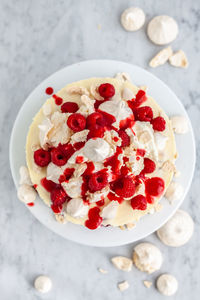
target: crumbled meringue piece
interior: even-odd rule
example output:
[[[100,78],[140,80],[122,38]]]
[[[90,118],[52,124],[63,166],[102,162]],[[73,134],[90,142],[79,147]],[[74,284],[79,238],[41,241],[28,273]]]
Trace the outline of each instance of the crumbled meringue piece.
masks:
[[[157,55],[153,57],[149,63],[150,67],[154,68],[164,64],[166,63],[172,54],[173,52],[172,53],[172,49],[169,45],[169,47],[163,49],[156,54]]]
[[[69,197],[74,198],[78,198],[82,195],[81,194],[82,189],[81,191],[82,183],[83,183],[82,178],[72,178],[67,182],[62,182],[61,184],[63,188]]]
[[[156,284],[158,291],[162,294],[166,296],[171,296],[175,294],[177,292],[178,288],[178,282],[176,278],[173,275],[169,274],[163,274],[159,276],[156,282]]]
[[[168,160],[164,162],[161,168],[164,172],[168,173],[173,172],[175,173],[176,172],[176,168],[174,164],[175,163],[173,163],[169,160]]]
[[[126,229],[125,225],[121,225],[118,227],[122,230],[125,230]]]
[[[147,34],[150,40],[154,43],[158,45],[164,45],[170,43],[174,40],[175,40],[178,34],[178,27],[177,23],[172,17],[163,15],[161,16],[157,16],[152,19],[149,23],[147,29]]]
[[[82,199],[80,198],[73,198],[67,203],[66,210],[69,215],[75,218],[82,218],[86,216],[88,214],[89,206],[84,204]]]
[[[168,139],[169,138],[164,135],[158,132],[154,132],[154,137],[156,146],[158,151],[160,152],[164,150],[166,145],[166,143]]]
[[[78,111],[78,113],[80,113],[84,115],[85,116],[87,116],[92,113],[95,112],[94,106],[95,100],[92,99],[86,95],[82,95],[81,98],[81,105]]]
[[[101,96],[100,95],[98,91],[99,85],[95,84],[92,84],[90,88],[90,91],[92,95],[94,98],[94,99],[102,101],[100,100],[104,100],[105,99]]]
[[[193,234],[194,230],[194,223],[190,215],[186,212],[182,210],[177,210],[177,211],[170,220],[166,223],[159,229],[157,230],[157,234],[159,238],[165,245],[173,247],[179,247],[185,244],[189,241]]]
[[[69,142],[71,130],[69,128],[66,123],[67,119],[70,114],[62,113],[61,113],[57,111],[53,113],[51,117],[51,122],[53,125],[53,127],[48,134],[49,141],[52,146],[57,147],[59,143],[64,144],[68,142]]]
[[[120,72],[116,74],[114,78],[115,78],[123,82],[127,81],[131,82],[131,79],[129,74],[125,72],[121,72],[120,74]]]
[[[89,132],[89,131],[90,130],[87,129],[83,130],[79,132],[74,133],[71,137],[71,143],[73,144],[79,142],[85,142],[87,140],[87,136]]]
[[[127,225],[126,223],[126,228],[129,230],[131,230],[137,225],[133,223],[128,223]]]
[[[123,282],[118,283],[118,287],[120,291],[123,291],[129,288],[129,283],[127,281],[123,281]]]
[[[51,103],[46,103],[48,102],[44,103],[44,105],[42,107],[43,114],[46,116],[49,116],[52,112],[52,108]]]
[[[104,136],[104,140],[109,143],[112,148],[114,144],[116,146],[121,146],[121,143],[122,141],[118,134],[115,130],[111,130],[109,131],[105,131]],[[115,139],[115,138],[117,138],[116,142]]]
[[[19,186],[17,194],[19,200],[26,204],[30,203],[35,201],[37,194],[37,193],[33,187],[32,186],[25,184],[23,184]]]
[[[111,259],[111,261],[115,267],[123,271],[130,272],[132,270],[132,266],[133,264],[132,260],[126,257],[120,256],[116,256]]]
[[[144,280],[143,283],[146,288],[150,288],[152,286],[152,282],[147,280]]]
[[[128,104],[124,101],[110,101],[112,100],[102,103],[99,107],[99,109],[106,112],[107,113],[112,115],[115,117],[116,121],[113,125],[115,127],[119,127],[119,125],[120,121],[124,120],[130,117],[132,117],[132,111],[128,106]]]
[[[125,87],[122,92],[122,99],[127,101],[132,99],[136,96],[135,95],[131,89]]]
[[[176,116],[174,116],[170,118],[172,126],[174,132],[178,134],[184,134],[188,132],[189,130],[188,126],[188,122],[186,118],[184,116],[178,115]]]
[[[172,181],[167,189],[167,190],[164,196],[165,196],[170,203],[172,203],[177,200],[181,198],[183,196],[184,190],[181,184],[177,182],[173,181]]]
[[[94,165],[94,172],[97,172],[103,169],[104,167],[103,163],[99,162],[95,162],[93,163]]]
[[[19,170],[20,178],[19,183],[20,185],[25,184],[32,186],[32,182],[29,174],[28,168],[25,166],[21,166]]]
[[[141,158],[139,160],[135,159],[137,158],[135,152],[131,152],[134,153],[130,156],[129,157],[129,163],[128,161],[127,165],[131,170],[131,172],[135,175],[139,175],[140,173],[144,168],[144,161],[143,157],[139,157]]]
[[[52,181],[56,183],[59,183],[59,179],[60,177],[63,173],[64,172],[63,168],[60,167],[51,162],[50,162],[47,167],[46,172],[47,172],[46,177],[47,179]]]
[[[49,118],[45,118],[39,126],[38,124],[39,132],[39,136],[40,146],[44,149],[48,148],[47,147],[47,144],[49,140],[48,138],[48,134],[53,127],[54,126],[50,120]]]
[[[143,272],[146,272],[150,274],[160,269],[161,266],[163,261],[162,255],[159,249],[155,246],[149,243],[140,243],[134,248],[133,257],[133,261],[136,267]]]
[[[119,206],[119,203],[116,201],[111,201],[108,205],[103,208],[100,214],[102,218],[107,220],[114,219],[117,213],[117,210]]]
[[[46,293],[50,291],[52,287],[52,282],[50,278],[46,276],[42,275],[40,276],[39,276],[35,279],[34,284],[35,289],[41,293]]]
[[[71,164],[76,164],[76,161],[77,157],[81,156],[83,159],[82,163],[86,162],[87,160],[88,162],[88,158],[84,156],[86,155],[83,154],[83,148],[81,148],[81,149],[77,151],[69,158],[68,163]]]
[[[95,138],[97,139],[92,139],[88,140],[84,146],[81,150],[84,155],[91,161],[98,162],[100,162],[104,160],[113,154],[113,152],[111,148],[107,142],[100,138]]]
[[[189,64],[188,60],[185,53],[181,50],[178,51],[169,57],[169,61],[171,65],[176,67],[187,68]]]
[[[136,31],[138,30],[144,25],[145,21],[145,15],[142,9],[137,7],[130,7],[123,12],[121,16],[121,23],[125,30],[130,31]]]
[[[107,185],[106,187],[99,191],[93,193],[89,193],[88,191],[87,198],[91,204],[92,203],[93,203],[101,200],[105,198],[108,194],[110,190],[110,189]]]
[[[55,214],[55,218],[58,223],[62,224],[66,224],[67,223],[67,219],[66,219],[64,214]]]
[[[107,274],[108,272],[108,271],[102,268],[98,268],[98,271],[103,274]]]
[[[89,95],[89,90],[88,92],[87,88],[79,86],[73,86],[71,87],[67,87],[66,90],[67,93],[72,94],[85,95]]]
[[[75,170],[73,174],[74,177],[80,177],[84,172],[87,168],[87,165],[84,163],[80,164],[76,164],[75,166]]]

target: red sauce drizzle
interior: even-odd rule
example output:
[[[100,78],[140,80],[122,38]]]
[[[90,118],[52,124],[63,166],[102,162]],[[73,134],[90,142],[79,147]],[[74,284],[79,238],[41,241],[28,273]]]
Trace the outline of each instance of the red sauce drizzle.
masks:
[[[136,151],[136,155],[139,156],[144,157],[144,156],[146,152],[144,149],[137,149]]]
[[[26,204],[31,207],[34,206],[34,203],[32,202]]]
[[[58,212],[59,214],[62,210],[62,205],[60,205],[56,206],[52,204],[51,207],[52,211],[57,214]]]
[[[49,95],[53,94],[54,91],[52,87],[47,87],[45,91],[46,94]]]
[[[36,189],[38,185],[36,184],[35,184],[32,186]]]
[[[63,99],[55,94],[54,93],[53,97],[55,101],[56,106],[57,105],[61,105],[63,103]]]
[[[100,213],[100,209],[98,207],[94,207],[90,209],[88,213],[88,220],[86,220],[85,225],[88,228],[92,230],[96,229],[97,228],[101,225],[102,221],[102,219],[99,214]]]
[[[120,197],[115,195],[114,193],[110,192],[109,192],[107,196],[107,198],[111,201],[118,201],[119,205],[120,204],[124,201],[124,199]]]

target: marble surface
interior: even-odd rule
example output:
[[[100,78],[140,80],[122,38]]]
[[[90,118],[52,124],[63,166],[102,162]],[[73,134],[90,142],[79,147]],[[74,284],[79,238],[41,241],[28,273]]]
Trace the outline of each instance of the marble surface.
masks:
[[[169,85],[181,99],[191,119],[194,129],[198,151],[200,147],[199,121],[200,117],[200,67],[199,63],[200,41],[200,0],[189,1],[185,0],[137,0],[133,1],[123,0],[91,0],[27,1],[1,0],[0,5],[0,97],[1,101],[0,118],[0,197],[1,201],[0,222],[0,300],[46,299],[53,300],[68,299],[72,300],[83,299],[147,299],[161,299],[162,297],[156,290],[154,286],[147,290],[143,285],[142,280],[146,279],[155,280],[158,275],[163,272],[171,272],[176,276],[179,282],[179,290],[173,299],[186,300],[190,298],[194,300],[199,299],[200,290],[199,279],[200,266],[199,257],[200,240],[198,235],[200,228],[199,216],[200,212],[199,198],[200,174],[199,151],[197,155],[197,165],[194,180],[182,207],[191,213],[196,225],[194,235],[188,244],[180,248],[175,249],[164,246],[154,234],[144,239],[156,244],[162,251],[164,258],[164,263],[160,271],[148,276],[135,269],[129,273],[120,272],[113,268],[109,261],[110,257],[118,254],[131,256],[134,244],[113,248],[95,248],[83,246],[63,239],[51,232],[37,221],[17,199],[15,189],[9,169],[8,154],[9,139],[14,120],[20,107],[33,88],[49,75],[64,66],[82,60],[98,58],[116,59],[136,64],[149,70],[148,60],[161,48],[152,44],[146,37],[145,31],[146,27],[135,33],[126,33],[119,24],[119,18],[122,11],[129,6],[134,5],[143,8],[147,15],[147,22],[155,15],[168,14],[176,18],[180,27],[180,33],[173,45],[174,50],[182,49],[187,53],[190,63],[188,70],[176,69],[167,64],[151,71]],[[40,274],[47,274],[53,279],[53,290],[47,295],[39,295],[33,288],[33,279]],[[116,287],[117,282],[128,280],[130,284],[130,288],[122,294]],[[108,275],[103,275],[97,271],[98,266],[109,270]]]

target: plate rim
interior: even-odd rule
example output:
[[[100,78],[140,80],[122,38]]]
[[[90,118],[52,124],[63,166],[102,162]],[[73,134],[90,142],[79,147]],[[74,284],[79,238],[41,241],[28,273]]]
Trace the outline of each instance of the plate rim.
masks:
[[[93,64],[101,62],[103,64],[111,62],[113,63],[122,64],[135,68],[149,76],[166,87],[171,94],[178,102],[184,111],[188,121],[189,125],[192,142],[191,148],[193,151],[193,158],[191,176],[188,182],[186,189],[184,189],[184,194],[181,200],[176,204],[176,208],[166,217],[164,221],[160,222],[159,226],[155,229],[146,234],[143,235],[136,241],[143,239],[148,236],[157,230],[173,216],[173,215],[183,202],[191,186],[192,180],[194,175],[196,159],[196,149],[195,138],[193,128],[189,117],[185,108],[183,104],[172,89],[164,82],[159,78],[150,72],[143,68],[134,64],[129,63],[121,61],[109,59],[95,59],[91,60],[85,60],[72,64],[66,66],[58,70],[46,78],[31,91],[28,95],[18,111],[15,120],[13,124],[9,142],[9,158],[10,168],[12,176],[16,189],[18,185],[17,179],[14,172],[14,167],[12,153],[12,149],[13,141],[16,129],[16,126],[19,120],[21,111],[23,110],[23,108],[36,91],[38,89],[42,87],[44,83],[54,77],[68,68],[75,68],[80,65],[93,63]],[[29,207],[27,207],[31,212],[34,217],[41,223],[47,227],[50,230],[64,238],[83,245],[101,247],[106,247],[119,246],[131,243],[137,240],[131,240],[129,239],[125,242],[120,243],[104,244],[98,245],[91,243],[87,241],[81,241],[64,236],[42,220],[38,216],[33,213]]]

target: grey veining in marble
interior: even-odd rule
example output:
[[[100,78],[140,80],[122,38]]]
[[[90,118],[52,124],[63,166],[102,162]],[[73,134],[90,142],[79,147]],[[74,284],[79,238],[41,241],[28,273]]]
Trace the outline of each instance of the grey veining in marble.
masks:
[[[200,44],[200,0],[164,0],[100,0],[34,0],[0,0],[0,7],[0,156],[0,300],[46,299],[50,300],[111,299],[163,299],[153,286],[149,289],[144,288],[142,280],[149,278],[153,280],[162,272],[172,272],[177,278],[179,282],[179,289],[176,295],[171,298],[185,300],[190,299],[199,300],[200,288],[199,280],[200,266],[199,254],[200,244],[199,232],[200,228],[200,201],[199,196],[200,174],[199,151],[197,155],[197,165],[194,180],[182,207],[190,212],[195,221],[195,233],[189,244],[177,249],[172,249],[165,246],[153,234],[144,240],[154,242],[162,250],[164,257],[164,263],[160,272],[148,276],[135,269],[129,273],[119,272],[110,265],[109,258],[118,254],[132,256],[133,244],[115,248],[92,248],[79,245],[61,238],[50,231],[38,222],[16,198],[16,193],[9,169],[8,154],[9,137],[15,117],[20,107],[33,88],[49,75],[64,66],[82,60],[98,58],[116,59],[136,64],[149,70],[148,60],[161,48],[152,44],[146,37],[145,28],[135,33],[127,33],[120,26],[119,19],[121,12],[129,6],[134,5],[143,8],[147,15],[147,22],[153,16],[161,14],[168,14],[176,18],[180,27],[180,33],[173,45],[174,50],[182,49],[187,53],[191,66],[186,70],[175,69],[167,64],[151,71],[167,83],[179,97],[187,110],[193,124],[198,151],[200,148],[200,66],[199,62]],[[47,274],[52,278],[54,286],[52,292],[44,296],[39,295],[32,287],[33,279],[41,273]],[[117,290],[116,283],[126,279],[130,282],[130,288],[122,294]],[[109,270],[108,275],[102,275],[97,270],[98,266]]]

